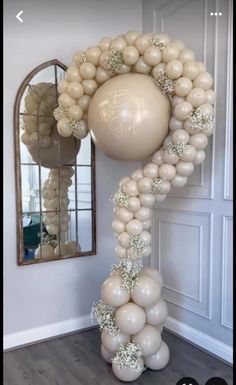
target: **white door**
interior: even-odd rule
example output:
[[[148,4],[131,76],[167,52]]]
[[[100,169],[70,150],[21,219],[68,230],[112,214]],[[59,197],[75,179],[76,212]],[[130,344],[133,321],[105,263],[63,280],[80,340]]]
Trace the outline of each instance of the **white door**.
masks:
[[[206,159],[202,166],[197,166],[186,187],[178,190],[172,190],[170,196],[163,202],[155,207],[153,214],[153,249],[151,261],[152,265],[160,269],[164,279],[163,298],[168,302],[169,316],[167,327],[227,360],[232,358],[232,277],[232,112],[232,4],[229,0],[146,0],[143,3],[143,32],[165,32],[173,39],[182,39],[187,47],[194,50],[197,60],[204,61],[209,72],[213,74],[217,99],[215,108],[216,116],[216,131],[214,136],[210,138]]]

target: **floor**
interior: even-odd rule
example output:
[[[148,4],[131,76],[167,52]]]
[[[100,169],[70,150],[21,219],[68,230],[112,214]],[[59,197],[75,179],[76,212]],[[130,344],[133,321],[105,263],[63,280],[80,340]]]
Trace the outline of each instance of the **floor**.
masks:
[[[4,355],[4,385],[117,385],[122,383],[115,378],[112,373],[111,366],[104,361],[100,355],[100,334],[98,329],[91,329],[79,333],[73,334],[39,343],[34,345],[7,352]],[[225,379],[228,385],[233,385],[232,374],[232,368],[222,362],[175,336],[163,330],[163,340],[169,345],[171,356],[168,366],[164,370],[158,371],[146,370],[137,381],[133,382],[132,385],[175,385],[182,377],[191,377],[198,381],[199,385],[204,385],[209,378],[214,377],[221,377]]]

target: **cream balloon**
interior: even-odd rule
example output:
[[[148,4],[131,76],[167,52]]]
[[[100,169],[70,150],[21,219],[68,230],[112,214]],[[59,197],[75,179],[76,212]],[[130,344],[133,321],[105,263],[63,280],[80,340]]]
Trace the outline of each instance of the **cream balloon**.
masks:
[[[104,303],[115,307],[121,306],[130,300],[130,294],[125,290],[122,287],[121,277],[117,276],[109,276],[105,281],[102,286],[101,293],[101,298]]]
[[[163,341],[162,340],[160,348],[157,353],[155,353],[152,355],[145,357],[144,360],[145,365],[150,369],[155,370],[160,370],[164,368],[168,364],[170,356],[168,345]]]
[[[140,347],[142,351],[143,357],[148,356],[153,354],[157,352],[159,349],[161,345],[161,336],[159,332],[156,328],[151,325],[146,324],[142,330],[138,333],[132,337],[132,342],[133,342],[137,343]]]
[[[124,192],[132,197],[135,197],[139,195],[139,192],[137,182],[134,180],[130,180],[132,181],[128,181],[123,187],[123,190]]]
[[[103,344],[101,344],[101,348],[100,351],[103,358],[106,362],[110,364],[112,363],[111,359],[113,358],[114,354],[115,353],[112,353],[103,346]]]
[[[139,199],[141,203],[144,207],[152,208],[153,207],[155,202],[155,198],[153,194],[151,193],[147,193],[145,194],[141,194],[139,195]]]
[[[168,314],[168,309],[166,303],[166,302],[161,299],[161,300],[154,305],[146,308],[145,311],[146,315],[147,323],[151,325],[156,326],[160,325],[166,321]]]
[[[143,174],[145,177],[154,178],[158,176],[158,166],[154,163],[150,163],[146,165],[143,170]]]
[[[134,171],[131,176],[133,180],[136,180],[137,181],[143,177],[143,173],[142,169],[138,169]]]
[[[120,332],[115,335],[114,336],[109,334],[104,330],[103,331],[101,337],[102,344],[106,350],[107,350],[112,353],[116,353],[115,352],[117,348],[120,344],[124,344],[130,341],[130,336],[121,332]]]
[[[112,223],[112,228],[116,233],[120,233],[124,231],[125,229],[125,223],[119,220],[114,220]]]
[[[140,198],[134,197],[130,197],[128,200],[128,209],[133,212],[135,212],[140,209],[141,203],[139,199]]]
[[[159,271],[156,269],[149,267],[143,267],[140,273],[138,274],[142,274],[147,275],[153,278],[157,281],[161,288],[163,285],[163,279]]]
[[[118,237],[118,241],[121,245],[122,247],[127,248],[129,245],[130,236],[127,232],[123,232],[119,234]]]
[[[116,310],[115,317],[117,325],[121,331],[121,332],[129,335],[133,335],[136,334],[143,329],[146,319],[145,311],[139,306],[132,302],[128,302],[120,307]]]
[[[178,173],[172,181],[171,180],[171,185],[178,188],[181,188],[185,186],[188,180],[186,176],[178,175]]]
[[[151,214],[151,210],[147,207],[143,207],[143,206],[134,214],[135,218],[141,221],[145,221],[150,219]]]
[[[147,307],[152,305],[160,299],[161,291],[160,285],[158,283],[155,279],[147,275],[141,274],[143,275],[140,275],[136,286],[132,292],[131,295],[132,300],[138,305],[143,307]]]
[[[88,111],[88,124],[93,140],[98,147],[103,150],[105,154],[114,159],[125,161],[134,161],[148,158],[153,152],[159,148],[168,132],[168,125],[170,114],[170,106],[168,98],[162,94],[160,90],[155,85],[151,77],[139,74],[124,74],[108,80],[105,84],[101,85],[92,98],[90,104]]]
[[[140,377],[142,373],[143,369],[144,362],[143,359],[140,359],[139,361],[139,365],[140,369],[134,369],[129,367],[125,367],[121,368],[117,366],[112,363],[112,369],[115,376],[120,380],[124,382],[130,382],[134,381]]]
[[[129,235],[140,235],[143,229],[143,225],[141,221],[137,219],[134,219],[129,222],[128,222],[126,226],[126,230]]]

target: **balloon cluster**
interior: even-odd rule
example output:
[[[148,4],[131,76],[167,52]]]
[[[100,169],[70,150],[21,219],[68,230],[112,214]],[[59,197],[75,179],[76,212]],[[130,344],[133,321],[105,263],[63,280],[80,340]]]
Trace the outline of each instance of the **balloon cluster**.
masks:
[[[195,53],[186,47],[182,41],[178,40],[171,41],[167,34],[141,33],[134,31],[130,31],[113,39],[109,38],[104,38],[95,46],[90,47],[83,52],[77,52],[74,56],[74,65],[68,68],[65,79],[59,83],[58,88],[60,95],[58,99],[59,106],[55,112],[55,116],[58,121],[57,126],[60,135],[65,136],[74,135],[81,140],[87,132],[87,113],[91,98],[100,86],[112,77],[122,74],[136,73],[149,75],[163,94],[169,97],[172,108],[172,114],[169,124],[170,133],[166,138],[162,150],[164,163],[171,166],[171,176],[174,172],[172,168],[176,168],[176,184],[183,184],[184,178],[192,173],[194,164],[199,164],[204,160],[205,156],[204,150],[208,142],[208,136],[212,134],[214,126],[213,106],[215,99],[215,92],[211,89],[213,82],[212,76],[206,70],[204,63],[195,60]],[[132,142],[128,151],[132,151]],[[96,132],[92,135],[96,137]]]
[[[53,234],[57,235],[60,231],[65,232],[68,230],[68,226],[70,217],[68,213],[68,207],[69,203],[68,194],[68,189],[72,184],[72,178],[74,171],[72,167],[68,166],[50,170],[48,177],[45,181],[43,185],[42,193],[43,199],[43,204],[44,208],[48,211],[44,216],[43,221],[49,234]]]
[[[103,283],[101,291],[101,301],[93,305],[92,311],[92,315],[98,322],[102,333],[101,338],[102,342],[101,349],[101,353],[103,357],[107,362],[112,364],[112,368],[115,375],[121,380],[126,382],[133,381],[140,376],[145,367],[155,370],[159,370],[165,367],[169,359],[169,351],[168,347],[161,337],[163,326],[168,314],[167,306],[165,302],[160,298],[163,281],[159,272],[153,268],[140,266],[127,261],[114,266],[108,279]]]
[[[215,94],[212,89],[213,79],[203,63],[195,60],[195,54],[179,40],[171,41],[167,34],[140,33],[136,31],[130,31],[113,39],[104,37],[96,46],[89,47],[85,52],[79,52],[74,55],[74,65],[68,68],[66,78],[58,84],[59,106],[54,113],[59,134],[66,137],[73,135],[81,140],[87,131],[87,118],[95,114],[95,124],[99,114],[94,110],[106,105],[100,114],[103,118],[103,123],[109,119],[117,124],[110,131],[114,133],[118,127],[121,133],[118,138],[109,134],[113,140],[111,152],[105,151],[105,139],[96,137],[96,128],[90,127],[93,140],[111,157],[122,160],[131,160],[130,153],[135,152],[140,153],[140,160],[151,156],[151,162],[136,171],[129,177],[125,177],[120,181],[118,190],[113,196],[115,218],[112,224],[118,243],[115,252],[120,261],[102,287],[101,302],[92,306],[92,314],[98,321],[102,334],[102,342],[101,353],[106,361],[112,363],[113,372],[120,379],[127,382],[132,381],[140,376],[145,366],[156,371],[166,366],[169,359],[169,351],[167,345],[161,339],[162,326],[167,316],[167,307],[161,297],[162,278],[156,269],[142,267],[142,258],[151,255],[151,211],[156,201],[163,201],[172,187],[184,187],[195,166],[204,162],[208,138],[214,132],[214,110]],[[169,99],[172,112],[167,129],[168,133],[164,140],[150,152],[142,152],[142,147],[147,145],[145,137],[152,141],[165,131],[165,127],[152,116],[145,126],[145,135],[139,132],[137,123],[149,94],[150,84],[144,89],[144,95],[136,97],[137,91],[133,85],[130,93],[125,89],[119,95],[124,99],[119,105],[121,113],[114,116],[113,111],[117,106],[106,96],[113,91],[111,83],[102,101],[95,98],[101,90],[105,82],[112,82],[111,78],[119,75],[123,76],[122,88],[128,76],[132,77],[133,73],[145,75],[162,95]],[[128,128],[125,125],[130,109],[124,107],[130,94],[136,106],[136,118]],[[118,157],[114,149],[121,138],[122,156]],[[164,121],[169,110],[165,105]],[[126,140],[131,131],[133,134],[132,139]],[[146,109],[144,115],[148,116],[150,109]],[[149,130],[151,124],[152,132],[149,139]],[[161,110],[164,105],[159,97],[161,104]],[[109,132],[104,130],[104,137]]]
[[[69,203],[68,194],[68,189],[72,182],[72,178],[74,171],[72,167],[68,166],[66,167],[62,167],[50,170],[48,177],[44,182],[42,191],[43,203],[44,208],[47,210],[43,218],[43,222],[46,227],[48,235],[42,237],[42,244],[37,249],[35,253],[35,258],[45,258],[55,256],[65,256],[72,255],[81,250],[80,245],[74,241],[58,242],[59,232],[61,237],[68,230],[69,226],[70,215],[68,213],[68,207]],[[51,240],[49,236],[55,236]]]
[[[56,106],[56,90],[55,86],[50,83],[43,82],[34,85],[30,85],[27,89],[27,93],[24,99],[25,106],[23,120],[23,127],[24,131],[21,137],[22,142],[26,145],[36,147],[46,148],[50,146],[52,142],[51,135],[51,130],[54,123],[54,118],[50,115]],[[39,116],[32,116],[30,115],[41,115]]]

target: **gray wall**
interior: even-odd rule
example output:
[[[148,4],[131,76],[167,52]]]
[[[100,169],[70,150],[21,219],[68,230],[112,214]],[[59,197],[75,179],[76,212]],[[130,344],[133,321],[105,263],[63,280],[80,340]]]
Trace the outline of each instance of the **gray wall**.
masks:
[[[14,153],[13,140],[13,106],[17,90],[25,76],[36,66],[50,59],[57,58],[67,65],[71,63],[73,53],[96,43],[105,36],[115,36],[131,29],[141,30],[141,0],[124,0],[120,1],[112,0],[78,0],[56,1],[52,0],[45,2],[34,0],[28,1],[24,0],[20,3],[16,1],[5,1],[5,9],[4,32],[5,36],[4,47],[4,203],[4,333],[8,334],[82,316],[90,312],[91,303],[100,297],[100,286],[110,270],[110,265],[115,262],[114,249],[115,244],[111,224],[113,215],[112,204],[109,200],[117,188],[119,180],[124,176],[129,174],[139,165],[129,164],[124,164],[111,160],[98,150],[96,154],[97,188],[97,255],[78,259],[52,262],[35,265],[19,267],[16,264],[16,231]],[[14,16],[22,9],[24,22],[20,24]]]

